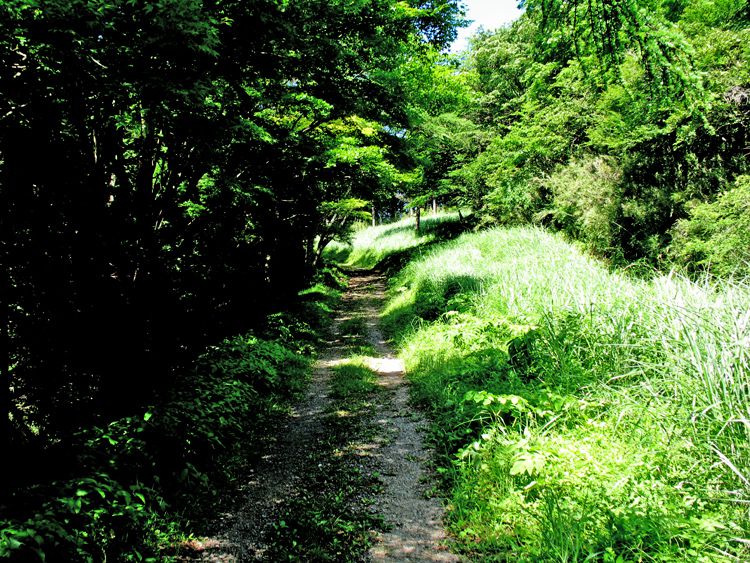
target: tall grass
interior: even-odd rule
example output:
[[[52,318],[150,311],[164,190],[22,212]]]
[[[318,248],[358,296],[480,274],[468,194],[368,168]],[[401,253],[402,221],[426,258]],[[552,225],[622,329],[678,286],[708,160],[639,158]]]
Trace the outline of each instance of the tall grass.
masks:
[[[554,235],[539,229],[520,228],[471,234],[431,249],[410,263],[395,280],[384,320],[400,346],[412,381],[414,398],[432,413],[433,434],[451,502],[451,528],[467,552],[483,559],[544,561],[717,560],[749,560],[750,447],[750,287],[744,283],[694,282],[673,273],[645,282],[614,273]]]
[[[458,212],[443,212],[434,214],[422,216],[420,230],[416,231],[415,217],[405,217],[398,221],[374,227],[367,227],[364,223],[356,225],[353,237],[350,243],[339,242],[335,241],[329,244],[324,251],[324,257],[349,268],[370,269],[376,266],[390,256],[434,242],[439,236],[439,226],[457,222],[459,217]]]

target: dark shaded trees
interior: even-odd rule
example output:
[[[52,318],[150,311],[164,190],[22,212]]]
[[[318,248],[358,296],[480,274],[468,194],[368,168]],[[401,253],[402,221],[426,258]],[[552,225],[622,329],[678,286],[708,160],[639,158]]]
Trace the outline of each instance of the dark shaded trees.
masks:
[[[246,2],[183,0],[161,2],[113,0],[82,1],[16,0],[0,5],[0,50],[2,97],[0,104],[0,160],[2,285],[0,355],[3,393],[0,397],[18,440],[30,427],[46,438],[60,437],[84,424],[129,412],[177,382],[175,368],[186,362],[198,347],[234,331],[289,300],[311,276],[313,241],[327,230],[328,210],[348,198],[366,198],[373,167],[389,168],[386,151],[369,164],[357,157],[343,166],[332,166],[332,151],[349,146],[365,152],[386,142],[329,125],[356,118],[373,121],[375,128],[404,123],[395,73],[409,45],[450,40],[459,12],[455,2],[406,3],[381,0],[354,3],[311,0]]]

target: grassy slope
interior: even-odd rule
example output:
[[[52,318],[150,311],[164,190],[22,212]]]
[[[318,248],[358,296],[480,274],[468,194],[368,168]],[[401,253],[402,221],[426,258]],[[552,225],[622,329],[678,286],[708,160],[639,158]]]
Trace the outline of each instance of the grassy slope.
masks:
[[[438,213],[440,214],[422,216],[420,233],[415,231],[415,221],[413,217],[406,217],[399,221],[374,227],[366,227],[363,223],[355,231],[351,243],[342,243],[335,241],[329,244],[324,251],[324,258],[338,262],[344,267],[362,269],[371,269],[390,257],[403,254],[428,245],[452,233],[446,233],[446,227],[457,223],[458,213]]]
[[[413,260],[393,281],[392,297],[384,315],[406,361],[415,399],[431,413],[439,466],[450,498],[450,526],[465,550],[484,560],[617,561],[646,560],[749,560],[747,502],[750,498],[748,442],[750,291],[747,286],[702,286],[673,275],[642,282],[611,272],[557,237],[538,229],[522,228],[471,234],[432,248]],[[358,238],[391,247],[385,227],[377,232],[359,232]]]

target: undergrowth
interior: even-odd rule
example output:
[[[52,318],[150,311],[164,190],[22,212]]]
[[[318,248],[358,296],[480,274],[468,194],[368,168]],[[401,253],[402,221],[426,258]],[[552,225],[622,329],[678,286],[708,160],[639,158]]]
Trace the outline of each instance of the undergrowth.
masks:
[[[383,321],[399,345],[411,381],[414,400],[429,412],[432,422],[431,436],[449,503],[449,526],[464,554],[485,561],[744,561],[750,559],[748,508],[750,496],[750,288],[743,283],[691,282],[677,274],[639,281],[609,270],[562,240],[539,229],[519,228],[470,234],[431,249],[413,261],[394,279]]]
[[[0,529],[0,557],[13,561],[153,561],[167,559],[175,554],[198,520],[214,516],[203,512],[202,507],[215,508],[220,493],[277,418],[283,414],[306,385],[310,358],[317,344],[316,325],[320,325],[338,290],[322,283],[306,292],[296,312],[272,314],[258,330],[229,338],[207,350],[178,381],[168,397],[139,414],[80,431],[73,445],[75,469],[53,482],[33,486],[7,494]],[[338,277],[334,270],[322,275]]]

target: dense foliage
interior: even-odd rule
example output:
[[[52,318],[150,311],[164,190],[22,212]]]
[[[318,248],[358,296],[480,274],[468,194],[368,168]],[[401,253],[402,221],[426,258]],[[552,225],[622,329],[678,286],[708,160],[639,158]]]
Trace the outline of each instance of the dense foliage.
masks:
[[[170,462],[196,464],[218,441],[228,447],[253,424],[235,425],[234,416],[261,410],[254,393],[267,398],[289,383],[269,371],[276,362],[289,363],[285,353],[259,340],[230,341],[224,349],[247,348],[250,360],[212,361],[211,374],[204,374],[194,360],[206,347],[263,325],[269,313],[291,307],[299,291],[312,282],[323,246],[355,219],[366,217],[366,203],[386,207],[405,172],[401,134],[410,121],[400,102],[409,85],[404,67],[429,63],[429,53],[451,41],[461,11],[455,1],[210,0],[12,0],[0,3],[0,259],[0,445],[5,459],[13,459],[0,499],[3,509],[23,503],[25,487],[57,481],[47,494],[69,500],[75,515],[121,514],[117,508],[93,509],[112,498],[142,499],[130,485],[149,487],[163,472],[156,467],[141,472],[114,451],[103,467],[86,452],[118,437],[103,429],[122,424],[129,448],[164,418],[157,413],[186,411],[172,420],[199,421],[199,411],[206,411],[205,424],[194,439],[207,441],[187,457],[177,454]],[[18,542],[47,543],[50,537],[76,541],[59,552],[82,558],[99,544],[110,557],[118,551],[76,516],[43,530],[30,525],[22,538],[12,526],[0,550],[16,549]],[[176,424],[158,429],[168,447],[148,446],[140,463],[160,465],[172,444],[191,431]],[[55,450],[81,458],[62,467],[41,462]],[[45,511],[55,501],[37,493],[25,508]],[[71,476],[95,480],[91,487],[60,483]],[[243,382],[256,376],[266,383],[261,390]],[[157,412],[149,421],[142,420],[144,411]]]
[[[6,387],[11,383],[14,399],[23,395],[26,409],[12,412],[16,430],[33,424],[45,433],[61,431],[100,414],[128,411],[171,380],[167,374],[182,352],[241,327],[252,316],[299,290],[309,278],[315,239],[337,215],[352,215],[352,208],[334,203],[370,191],[389,167],[383,146],[384,126],[400,124],[397,71],[409,48],[418,49],[420,41],[449,39],[456,6],[380,1],[351,4],[310,1],[251,3],[179,1],[159,2],[68,2],[20,0],[2,3],[2,53],[5,90],[2,111],[3,280],[2,333],[3,413],[10,409]]]
[[[45,468],[30,467],[23,487],[16,483],[4,497],[4,512],[0,520],[0,556],[16,561],[44,560],[65,562],[115,559],[139,561],[157,555],[169,555],[174,541],[184,536],[183,517],[201,517],[201,505],[215,506],[218,488],[232,479],[236,464],[253,453],[265,428],[272,423],[303,387],[307,378],[308,353],[316,340],[310,327],[289,315],[269,317],[262,336],[250,333],[230,338],[210,348],[196,360],[195,365],[181,377],[181,385],[170,390],[159,404],[148,405],[141,412],[82,429],[64,443],[52,444],[45,449]]]
[[[0,448],[13,463],[0,494],[0,508],[8,511],[0,553],[58,547],[62,557],[115,556],[125,548],[115,530],[131,530],[135,543],[149,543],[144,531],[189,487],[210,489],[208,475],[233,455],[232,443],[261,423],[270,405],[286,402],[301,380],[298,343],[309,331],[272,314],[313,302],[323,286],[299,294],[317,279],[324,255],[348,255],[349,265],[372,266],[408,245],[417,250],[475,225],[539,223],[559,230],[610,261],[638,260],[734,277],[748,274],[750,70],[750,13],[744,0],[525,1],[525,14],[510,27],[479,34],[461,57],[442,56],[462,18],[458,0],[6,0],[0,6],[0,310]],[[353,248],[345,245],[353,221],[392,219],[408,207],[416,209],[416,232],[407,224],[359,234]],[[437,316],[477,281],[472,277],[458,279],[447,294],[418,299],[421,317]],[[457,206],[462,225],[455,229],[421,217],[420,208],[439,203]],[[200,361],[195,359],[218,341],[224,343]],[[743,471],[717,441],[717,450]],[[190,427],[195,441],[180,443]]]
[[[476,35],[451,81],[470,91],[462,94],[463,105],[433,109],[427,124],[413,131],[412,142],[431,181],[421,192],[434,193],[477,210],[486,224],[542,224],[565,232],[599,255],[618,260],[646,260],[652,264],[667,265],[669,260],[695,268],[695,260],[719,273],[745,271],[746,253],[739,238],[724,242],[721,253],[697,249],[708,235],[696,227],[707,218],[705,205],[740,208],[744,190],[733,188],[735,180],[748,170],[750,103],[750,22],[745,1],[671,1],[591,2],[525,1],[526,11],[512,26]],[[725,228],[716,226],[715,241],[720,239]],[[721,203],[716,202],[729,189],[732,194]]]

